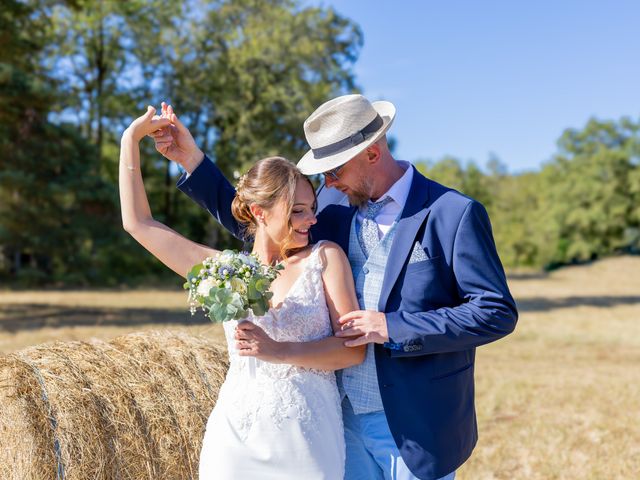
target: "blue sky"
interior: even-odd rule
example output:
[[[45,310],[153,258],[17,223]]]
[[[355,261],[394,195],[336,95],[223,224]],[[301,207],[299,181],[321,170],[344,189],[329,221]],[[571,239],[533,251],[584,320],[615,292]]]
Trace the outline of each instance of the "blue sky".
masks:
[[[364,45],[355,68],[358,83],[367,98],[391,100],[399,110],[391,133],[397,140],[396,157],[404,160],[437,159],[447,154],[484,165],[491,154],[497,155],[513,173],[537,169],[556,152],[555,142],[566,127],[583,127],[589,118],[616,119],[625,115],[637,118],[640,114],[640,0],[558,0],[554,1],[434,0],[320,0],[307,3],[331,7],[360,24],[364,34]]]

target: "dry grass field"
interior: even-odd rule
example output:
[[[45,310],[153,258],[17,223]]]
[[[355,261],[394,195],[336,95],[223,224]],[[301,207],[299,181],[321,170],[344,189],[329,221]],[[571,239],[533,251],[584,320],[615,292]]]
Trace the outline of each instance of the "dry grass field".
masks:
[[[495,479],[636,479],[640,474],[640,257],[621,257],[601,261],[590,265],[566,268],[548,275],[513,275],[510,284],[521,313],[516,332],[502,341],[478,349],[476,371],[480,439],[474,455],[459,471],[460,480]],[[108,339],[127,332],[154,329],[178,330],[222,341],[221,328],[189,315],[184,292],[176,291],[0,292],[0,354],[46,341],[95,338]]]

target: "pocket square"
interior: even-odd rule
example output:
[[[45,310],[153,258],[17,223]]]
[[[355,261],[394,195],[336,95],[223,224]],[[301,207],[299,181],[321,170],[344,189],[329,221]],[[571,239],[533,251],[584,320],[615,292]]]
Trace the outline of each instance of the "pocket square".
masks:
[[[415,242],[409,261],[409,264],[411,264],[423,261],[428,260],[429,258],[424,251],[424,250],[419,242]]]

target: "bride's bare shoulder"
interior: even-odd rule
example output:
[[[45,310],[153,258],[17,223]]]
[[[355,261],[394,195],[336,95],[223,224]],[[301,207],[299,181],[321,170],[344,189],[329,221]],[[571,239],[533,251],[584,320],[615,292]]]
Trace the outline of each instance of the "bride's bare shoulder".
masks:
[[[347,256],[344,251],[337,243],[330,241],[322,241],[318,247],[318,254],[319,254],[323,264],[326,267],[330,263],[337,263],[335,262],[343,263],[348,262]]]

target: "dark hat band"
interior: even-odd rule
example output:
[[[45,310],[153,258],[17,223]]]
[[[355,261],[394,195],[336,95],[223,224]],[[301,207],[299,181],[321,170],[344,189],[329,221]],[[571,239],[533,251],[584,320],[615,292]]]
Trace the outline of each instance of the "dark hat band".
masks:
[[[363,128],[349,137],[329,145],[313,149],[312,150],[315,159],[321,159],[347,150],[362,143],[369,138],[382,127],[384,123],[380,115],[376,115],[373,121]]]

